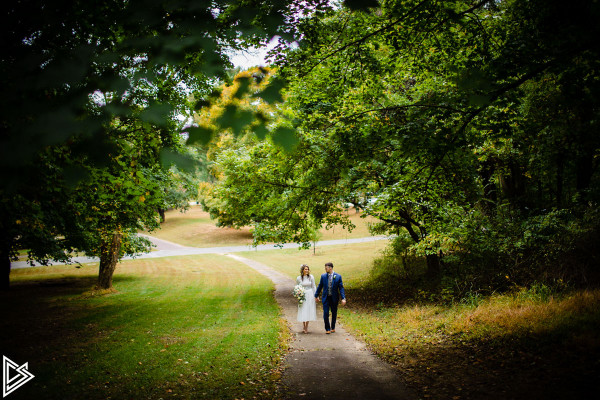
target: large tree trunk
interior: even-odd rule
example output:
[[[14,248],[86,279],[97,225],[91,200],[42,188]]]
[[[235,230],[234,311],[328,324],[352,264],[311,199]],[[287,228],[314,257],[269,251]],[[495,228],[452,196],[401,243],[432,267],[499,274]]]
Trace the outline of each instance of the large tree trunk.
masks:
[[[433,283],[438,283],[441,278],[441,265],[439,256],[436,254],[431,254],[426,256],[427,266],[426,276],[427,280]]]
[[[160,223],[164,223],[166,219],[165,214],[165,210],[159,208],[158,211],[160,218]]]
[[[103,244],[101,250],[98,283],[98,288],[103,289],[108,289],[112,287],[112,277],[117,263],[119,259],[122,235],[119,233],[113,233],[109,241]]]
[[[594,171],[594,155],[593,151],[587,151],[577,160],[576,171],[576,186],[578,193],[583,194],[585,190],[589,188],[592,178]],[[581,196],[582,200],[585,200],[585,196]]]
[[[4,247],[0,251],[0,273],[2,276],[0,279],[0,290],[8,290],[10,285],[10,279],[11,263],[9,253]]]

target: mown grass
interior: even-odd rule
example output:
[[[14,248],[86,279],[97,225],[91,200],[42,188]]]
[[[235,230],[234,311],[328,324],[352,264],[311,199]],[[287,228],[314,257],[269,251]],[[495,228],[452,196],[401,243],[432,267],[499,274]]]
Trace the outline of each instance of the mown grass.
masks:
[[[287,249],[263,251],[251,251],[240,253],[245,257],[259,261],[281,272],[294,279],[299,275],[300,264],[308,264],[315,278],[318,285],[320,275],[324,272],[324,263],[333,262],[334,270],[342,276],[345,287],[354,287],[368,279],[373,260],[379,257],[388,244],[388,240],[380,240],[371,242],[340,245],[319,246],[314,253],[312,249],[301,250],[295,249]]]
[[[35,378],[12,394],[12,399],[50,398],[87,399],[127,398],[134,399],[185,398],[204,399],[275,398],[277,371],[287,333],[272,295],[273,283],[248,268],[228,258],[216,256],[182,257],[125,261],[117,267],[113,291],[98,294],[90,290],[96,280],[97,266],[85,266],[79,269],[69,266],[57,266],[14,270],[11,275],[11,291],[1,294],[4,310],[0,337],[3,354],[20,364],[27,362]]]
[[[151,233],[155,237],[192,247],[209,247],[243,245],[251,245],[253,240],[250,227],[239,229],[219,227],[215,227],[215,221],[211,220],[209,214],[203,211],[201,206],[192,206],[185,212],[173,210],[166,212],[166,221],[162,224],[160,229]],[[373,218],[363,218],[352,209],[348,211],[349,218],[357,227],[350,232],[337,226],[328,229],[322,228],[320,240],[326,240],[365,237],[370,236],[368,229],[369,223],[373,222]]]
[[[395,366],[402,377],[423,399],[558,399],[589,398],[589,393],[600,389],[596,378],[600,372],[600,290],[578,291],[560,295],[535,288],[512,293],[443,304],[403,299],[404,285],[395,275],[373,270],[372,263],[386,246],[385,241],[346,246],[324,246],[313,256],[311,251],[286,250],[244,253],[245,257],[256,259],[292,277],[297,277],[300,263],[307,263],[315,276],[321,275],[324,262],[331,261],[344,279],[348,301],[347,307],[339,308],[339,319],[348,330],[365,342],[381,358]]]
[[[276,369],[281,352],[278,345],[287,333],[271,295],[272,285],[258,274],[225,257],[205,256],[129,261],[119,265],[115,282],[116,292],[98,296],[88,292],[95,279],[96,267],[56,267],[13,271],[11,293],[0,294],[9,313],[2,322],[2,353],[21,363],[27,361],[36,378],[10,396],[22,398],[83,398],[274,398]],[[343,276],[349,305],[340,309],[340,319],[346,328],[366,342],[377,355],[396,366],[404,381],[426,399],[555,399],[590,398],[589,392],[600,392],[596,377],[600,374],[600,294],[598,290],[579,291],[558,295],[545,291],[525,290],[510,294],[472,298],[447,305],[415,300],[406,303],[405,286],[393,272],[373,268],[373,262],[387,246],[387,241],[322,247],[306,250],[247,251],[243,256],[261,261],[295,279],[303,262],[309,265],[318,280],[325,262],[334,262],[335,270]],[[219,246],[250,243],[250,234],[240,242],[239,231],[219,229],[195,207],[191,213],[167,215],[167,224],[155,236],[190,246]],[[337,230],[321,240],[346,237],[345,231]]]

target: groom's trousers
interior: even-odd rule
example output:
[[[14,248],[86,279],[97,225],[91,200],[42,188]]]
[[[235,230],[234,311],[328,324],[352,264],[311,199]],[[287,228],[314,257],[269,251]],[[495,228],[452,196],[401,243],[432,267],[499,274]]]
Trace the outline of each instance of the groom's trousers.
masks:
[[[327,296],[326,300],[323,304],[323,315],[325,326],[325,330],[328,331],[335,329],[336,320],[337,316],[338,303],[333,301],[332,296]],[[331,325],[329,319],[329,313],[331,309]]]

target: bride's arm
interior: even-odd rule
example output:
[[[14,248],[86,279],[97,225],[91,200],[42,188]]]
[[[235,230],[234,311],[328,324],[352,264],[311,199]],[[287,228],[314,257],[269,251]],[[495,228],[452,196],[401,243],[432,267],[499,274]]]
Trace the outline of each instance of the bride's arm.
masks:
[[[313,292],[316,292],[316,288],[314,276],[312,274],[311,276],[311,280]]]

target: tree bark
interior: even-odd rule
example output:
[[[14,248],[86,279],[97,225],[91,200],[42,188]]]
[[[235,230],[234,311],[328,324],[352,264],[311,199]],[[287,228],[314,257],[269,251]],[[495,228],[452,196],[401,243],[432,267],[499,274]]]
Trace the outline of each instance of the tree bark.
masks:
[[[589,188],[592,178],[594,170],[594,155],[593,151],[587,151],[577,160],[576,171],[576,189],[581,195],[585,190]],[[582,200],[584,197],[582,195]]]
[[[441,278],[441,265],[439,256],[436,254],[431,254],[426,256],[427,266],[426,276],[428,280],[432,283],[438,283]]]
[[[10,286],[10,279],[11,263],[9,253],[6,249],[2,248],[0,251],[0,268],[2,276],[0,283],[0,290],[8,290]]]
[[[158,209],[158,211],[160,218],[160,223],[164,223],[166,219],[165,214],[165,210],[163,209]]]
[[[97,286],[101,289],[110,289],[112,286],[112,277],[117,263],[119,259],[121,246],[122,234],[118,233],[113,233],[109,241],[103,244],[101,248],[98,282]]]

